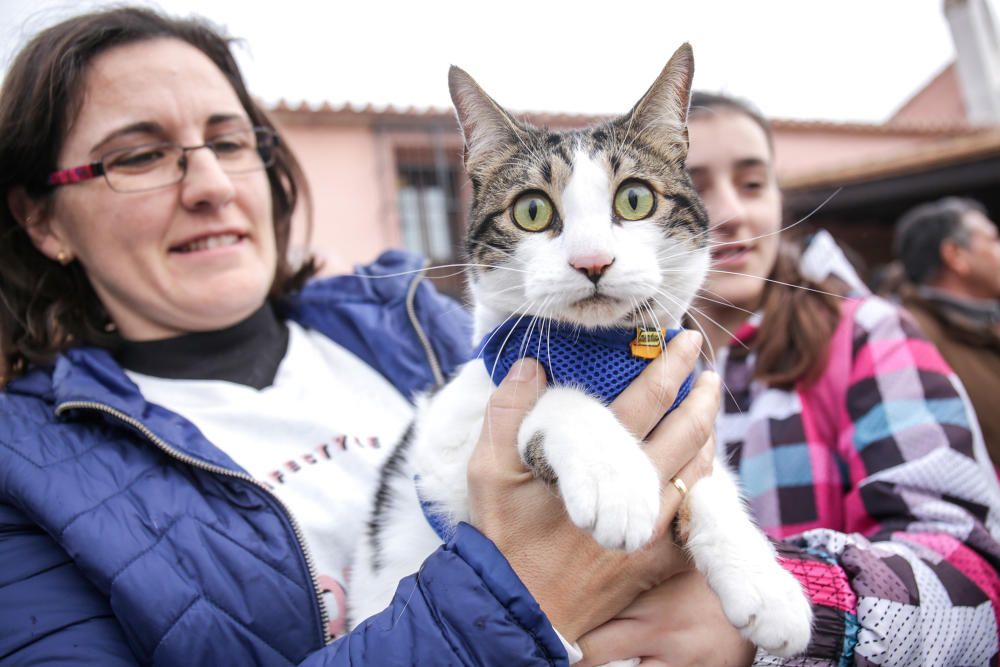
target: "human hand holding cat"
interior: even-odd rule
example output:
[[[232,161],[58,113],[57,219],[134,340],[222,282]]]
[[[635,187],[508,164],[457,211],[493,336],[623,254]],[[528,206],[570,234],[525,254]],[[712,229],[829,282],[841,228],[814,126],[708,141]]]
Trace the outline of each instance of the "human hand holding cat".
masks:
[[[643,667],[742,667],[752,664],[757,648],[744,638],[725,616],[719,598],[709,587],[704,575],[692,568],[673,576],[640,596],[612,620],[581,637],[578,643],[585,657],[573,667],[592,667],[628,657],[641,656]]]
[[[524,467],[516,448],[518,426],[546,388],[544,373],[534,361],[519,362],[492,396],[480,438],[469,464],[470,521],[497,545],[558,630],[570,641],[613,617],[640,594],[688,566],[687,558],[672,540],[670,527],[682,497],[672,484],[664,483],[656,531],[649,545],[633,553],[606,549],[568,519],[562,500]],[[719,382],[714,373],[703,373],[683,404],[657,426],[658,419],[672,403],[674,392],[694,365],[701,338],[692,333],[670,347],[677,353],[662,356],[653,363],[612,403],[612,409],[625,428],[646,442],[645,449],[663,482],[679,475],[689,485],[711,470],[711,456],[697,456],[711,438],[713,419],[719,405]]]

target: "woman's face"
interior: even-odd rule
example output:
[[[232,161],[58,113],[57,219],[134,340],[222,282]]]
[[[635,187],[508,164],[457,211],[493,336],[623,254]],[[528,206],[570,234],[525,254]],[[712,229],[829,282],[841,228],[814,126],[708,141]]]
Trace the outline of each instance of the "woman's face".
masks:
[[[689,121],[690,146],[686,167],[708,211],[710,222],[710,241],[712,245],[712,269],[703,292],[707,298],[703,306],[713,311],[725,307],[713,302],[728,303],[751,311],[757,307],[767,277],[773,268],[777,255],[782,203],[773,168],[771,151],[764,131],[749,117],[737,111],[724,108],[714,108],[698,114]]]
[[[58,188],[44,237],[35,242],[52,259],[61,251],[79,260],[95,290],[122,335],[127,339],[146,340],[226,327],[246,318],[264,303],[277,267],[269,184],[264,170],[234,175],[224,173],[211,149],[187,151],[187,174],[180,183],[151,191],[124,194],[112,190],[103,177]],[[97,57],[89,67],[82,107],[58,157],[60,170],[97,161],[110,151],[157,142],[171,142],[184,146],[200,145],[221,134],[251,127],[250,119],[221,71],[201,51],[176,39],[158,39],[115,48]]]

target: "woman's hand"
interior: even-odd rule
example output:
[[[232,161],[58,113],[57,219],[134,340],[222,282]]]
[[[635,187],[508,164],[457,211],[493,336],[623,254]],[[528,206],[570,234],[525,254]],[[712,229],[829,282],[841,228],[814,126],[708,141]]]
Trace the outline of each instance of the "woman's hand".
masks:
[[[708,586],[704,576],[696,570],[690,569],[674,576],[640,596],[612,620],[580,638],[579,643],[585,659],[574,667],[592,667],[618,659],[641,657],[643,667],[742,667],[751,665],[756,651],[754,645],[742,637],[725,616],[718,598]]]
[[[662,502],[656,530],[652,542],[633,554],[605,549],[570,521],[559,496],[548,486],[533,477],[521,461],[516,446],[518,427],[547,385],[541,367],[531,360],[520,361],[492,395],[481,435],[469,465],[470,522],[495,543],[562,636],[571,642],[614,616],[638,596],[687,566],[686,555],[672,542],[671,525],[682,496],[668,480],[678,475],[689,486],[711,470],[712,429],[719,402],[718,379],[714,373],[702,373],[688,397],[672,414],[659,422],[682,382],[693,367],[700,349],[700,335],[689,331],[670,342],[668,353],[658,357],[611,405],[621,423],[635,435],[646,440],[645,450],[654,464],[663,483]]]

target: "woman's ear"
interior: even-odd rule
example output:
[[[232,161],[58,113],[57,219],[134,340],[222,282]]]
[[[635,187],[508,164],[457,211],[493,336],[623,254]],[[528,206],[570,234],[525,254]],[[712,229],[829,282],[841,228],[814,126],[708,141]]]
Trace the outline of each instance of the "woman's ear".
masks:
[[[953,239],[945,239],[941,244],[939,249],[940,257],[945,269],[964,278],[970,270],[967,249]]]
[[[25,230],[34,245],[39,251],[50,259],[64,265],[69,264],[73,259],[73,253],[70,245],[57,225],[52,224],[47,206],[37,200],[31,198],[22,187],[15,187],[8,192],[7,199],[8,207],[18,222]]]

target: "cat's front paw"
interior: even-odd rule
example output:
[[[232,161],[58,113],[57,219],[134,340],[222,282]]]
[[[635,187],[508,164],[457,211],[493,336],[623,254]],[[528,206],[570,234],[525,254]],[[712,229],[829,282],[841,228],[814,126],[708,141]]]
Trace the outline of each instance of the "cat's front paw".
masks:
[[[607,548],[635,551],[648,543],[654,533],[660,507],[660,483],[657,473],[646,456],[637,449],[637,456],[624,457],[607,466],[574,466],[559,474],[559,487],[569,515],[576,525],[591,532],[596,541]]]
[[[796,578],[776,562],[772,566],[752,577],[738,576],[720,577],[716,584],[725,615],[744,637],[774,656],[787,657],[801,653],[807,648],[811,634],[812,611],[809,601]]]
[[[571,520],[578,526],[590,532],[602,546],[633,551],[646,544],[653,537],[659,513],[661,491],[658,473],[635,438],[617,420],[608,408],[576,390],[556,387],[545,393],[523,424],[518,439],[526,462],[543,477],[550,475],[555,478]]]

